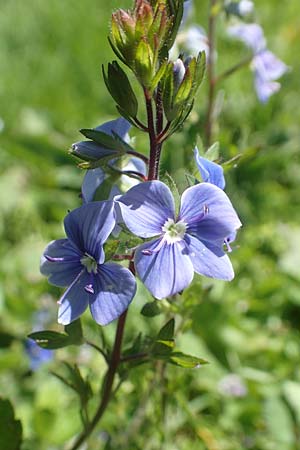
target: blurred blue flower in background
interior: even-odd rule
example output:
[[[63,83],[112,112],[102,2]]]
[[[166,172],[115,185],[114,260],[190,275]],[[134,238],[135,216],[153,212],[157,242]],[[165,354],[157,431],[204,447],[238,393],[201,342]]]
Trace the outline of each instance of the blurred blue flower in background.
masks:
[[[30,367],[31,370],[34,371],[38,370],[42,365],[52,360],[54,356],[53,350],[44,349],[39,346],[33,339],[27,338],[24,342],[25,351],[28,357],[29,357]],[[49,312],[45,310],[41,310],[34,314],[32,322],[33,322],[33,327],[32,331],[38,331],[46,326],[50,319]]]
[[[258,24],[252,23],[248,24],[238,24],[228,27],[228,34],[232,37],[239,39],[248,47],[253,51],[253,57],[250,68],[254,73],[254,82],[255,88],[258,98],[261,103],[266,103],[272,94],[276,93],[281,87],[280,83],[275,80],[279,79],[284,73],[288,72],[288,67],[271,52],[266,47],[266,41],[263,30]]]
[[[230,373],[226,375],[219,381],[218,386],[218,388],[219,392],[225,396],[230,397],[244,397],[247,395],[248,391],[246,386],[244,382],[241,377],[237,374],[233,373]]]
[[[26,353],[28,355],[30,362],[30,368],[33,372],[34,371],[38,370],[42,365],[52,360],[53,358],[53,351],[51,350],[41,348],[34,340],[27,338],[29,339],[26,339],[24,344]]]

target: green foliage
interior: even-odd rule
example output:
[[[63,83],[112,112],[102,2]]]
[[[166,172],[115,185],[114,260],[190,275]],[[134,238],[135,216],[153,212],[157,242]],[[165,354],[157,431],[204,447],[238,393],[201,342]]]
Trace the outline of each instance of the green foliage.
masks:
[[[28,337],[36,342],[41,348],[50,349],[56,349],[65,347],[71,345],[80,345],[83,340],[81,324],[80,319],[77,320],[66,326],[65,327],[66,334],[54,331],[48,330],[36,332],[29,334]]]
[[[12,406],[9,400],[4,399],[0,398],[0,415],[1,419],[0,424],[0,448],[7,450],[20,450],[22,441],[22,430],[21,421],[14,419],[14,411]]]

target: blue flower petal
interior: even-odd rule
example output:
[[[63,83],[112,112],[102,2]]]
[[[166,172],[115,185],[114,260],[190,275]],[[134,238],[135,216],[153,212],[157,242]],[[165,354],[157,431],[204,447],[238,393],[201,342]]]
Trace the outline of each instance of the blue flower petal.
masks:
[[[288,66],[278,58],[269,50],[263,50],[256,55],[253,60],[251,65],[254,70],[258,71],[261,77],[267,81],[271,81],[275,80],[279,78],[289,70]]]
[[[105,201],[103,202],[96,202],[88,203],[70,212],[66,217],[64,223],[66,233],[69,238],[83,253],[87,253],[96,259],[97,262],[101,264],[104,260],[103,242],[105,242],[115,226],[114,207],[114,201]]]
[[[136,290],[136,283],[135,278],[129,270],[117,264],[111,263],[105,263],[98,268],[98,273],[94,278],[94,288],[95,294],[91,295],[89,300],[91,313],[96,322],[101,325],[105,325],[116,319],[127,309],[135,294]]]
[[[144,244],[138,247],[135,254],[135,267],[139,277],[155,298],[162,299],[171,296],[185,289],[192,281],[194,272],[192,263],[187,251],[184,241],[181,241],[169,244],[162,240],[162,238]]]
[[[179,218],[187,224],[187,233],[195,236],[199,239],[214,243],[213,244],[222,248],[225,238],[241,226],[241,223],[228,197],[221,189],[210,183],[202,183],[195,186],[190,187],[183,193],[181,201],[181,206]]]
[[[42,274],[48,277],[48,281],[52,284],[61,287],[65,287],[72,283],[82,269],[82,265],[80,264],[81,252],[67,239],[61,239],[50,242],[46,248],[41,259],[41,263],[40,270]],[[49,258],[59,259],[57,260],[50,261]]]
[[[213,278],[229,281],[234,278],[234,272],[229,257],[221,250],[212,246],[208,243],[204,243],[192,236],[186,234],[185,240],[188,246],[188,252],[194,268],[195,272],[201,275]]]
[[[67,325],[78,318],[86,309],[88,305],[89,301],[90,294],[86,291],[85,287],[90,283],[90,275],[87,271],[83,269],[77,277],[65,292],[59,301],[58,322],[59,324]]]
[[[231,26],[227,29],[228,33],[231,37],[239,39],[255,53],[265,48],[266,42],[264,35],[263,29],[257,24],[253,23],[246,24],[242,23]]]
[[[83,180],[82,187],[82,194],[84,202],[89,202],[93,201],[93,198],[95,193],[98,188],[103,182],[106,176],[104,172],[101,168],[94,168],[96,169],[91,169],[87,171]]]
[[[103,132],[109,135],[113,135],[113,131],[115,133],[125,141],[128,142],[129,138],[128,133],[131,127],[130,123],[125,119],[122,117],[115,120],[109,121],[95,128],[95,129]]]
[[[162,233],[162,227],[168,218],[174,219],[175,209],[173,197],[169,188],[163,183],[158,181],[145,182],[133,187],[124,195],[117,199],[120,206],[123,219],[127,227],[135,234],[144,238],[156,236]]]
[[[223,168],[219,165],[200,156],[197,147],[194,150],[194,154],[197,166],[200,173],[203,181],[206,182],[211,183],[215,185],[224,191],[225,185],[225,181]]]

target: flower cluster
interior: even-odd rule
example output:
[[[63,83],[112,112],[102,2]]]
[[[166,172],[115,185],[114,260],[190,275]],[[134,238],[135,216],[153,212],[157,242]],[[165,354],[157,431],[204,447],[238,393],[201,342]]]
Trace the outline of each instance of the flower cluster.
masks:
[[[160,181],[149,181],[133,185],[124,195],[115,186],[111,191],[110,197],[119,194],[115,199],[104,201],[95,201],[95,194],[101,187],[107,175],[102,168],[89,169],[84,178],[82,188],[83,205],[68,214],[64,221],[67,238],[51,242],[44,251],[41,264],[41,272],[49,278],[49,282],[59,287],[68,287],[59,302],[58,322],[66,325],[78,318],[89,305],[93,317],[98,324],[105,325],[117,318],[128,306],[135,295],[136,285],[134,275],[127,268],[113,262],[106,262],[103,246],[118,223],[124,223],[132,233],[147,240],[135,249],[134,266],[138,276],[155,298],[160,299],[179,293],[191,283],[194,272],[210,277],[231,281],[234,275],[231,263],[223,248],[230,236],[234,235],[241,224],[227,196],[223,191],[225,184],[223,169],[217,164],[199,156],[198,150],[194,149],[195,158],[203,182],[186,190],[182,195],[180,211],[176,215],[173,197],[168,187]],[[119,131],[119,136],[128,141],[128,131],[130,126],[123,118],[102,125],[99,129],[108,135]],[[91,141],[83,141],[73,145],[76,152],[88,152],[91,157],[97,159],[103,150],[101,146]],[[140,170],[145,171],[145,164],[139,159]]]
[[[205,55],[200,53],[194,56],[178,57],[175,62],[167,60],[168,52],[174,41],[183,13],[183,0],[136,0],[132,11],[118,10],[113,14],[110,41],[116,54],[131,70],[144,90],[147,114],[147,124],[138,118],[138,102],[127,76],[116,61],[108,65],[107,74],[103,68],[105,83],[123,117],[94,128],[80,130],[87,139],[73,144],[71,154],[81,160],[80,167],[88,170],[84,177],[81,190],[83,205],[68,214],[64,221],[66,237],[50,242],[44,252],[41,263],[41,271],[53,285],[66,288],[59,302],[58,321],[64,326],[77,319],[88,307],[97,324],[105,325],[119,317],[128,307],[136,292],[135,273],[157,300],[178,294],[190,285],[195,272],[203,276],[230,281],[235,275],[227,253],[241,223],[229,199],[224,191],[225,185],[223,170],[219,165],[200,156],[195,148],[195,158],[202,180],[182,193],[180,209],[176,211],[174,199],[169,187],[157,178],[162,144],[186,119],[192,108],[196,92],[204,76]],[[132,149],[129,134],[131,124],[149,134],[151,148],[149,158]],[[134,245],[127,245],[128,231],[134,235]],[[129,269],[122,264],[129,260]],[[186,7],[191,7],[191,2],[186,2]]]

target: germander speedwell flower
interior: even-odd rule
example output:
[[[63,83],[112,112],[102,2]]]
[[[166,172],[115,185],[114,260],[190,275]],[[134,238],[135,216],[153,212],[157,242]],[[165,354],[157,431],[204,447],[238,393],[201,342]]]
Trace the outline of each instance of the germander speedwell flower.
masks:
[[[110,201],[96,202],[86,204],[70,212],[66,217],[64,223],[67,239],[52,241],[45,250],[41,262],[41,273],[49,277],[49,282],[57,286],[64,287],[69,286],[59,301],[58,322],[64,325],[68,324],[78,318],[86,309],[89,305],[94,320],[101,325],[106,325],[118,317],[124,312],[135,295],[136,287],[135,278],[129,270],[115,263],[104,262],[105,258],[103,245],[115,226],[114,202]]]
[[[130,231],[143,238],[156,238],[146,242],[137,248],[135,254],[135,267],[138,275],[149,290],[156,298],[161,299],[175,294],[186,288],[192,281],[194,272],[210,277],[225,280],[231,280],[234,276],[233,268],[229,259],[223,249],[224,240],[242,225],[227,195],[218,187],[209,183],[202,183],[187,189],[182,195],[180,211],[176,218],[174,200],[170,190],[165,184],[159,181],[149,181],[133,187],[124,195],[116,199],[120,206],[123,219]]]

